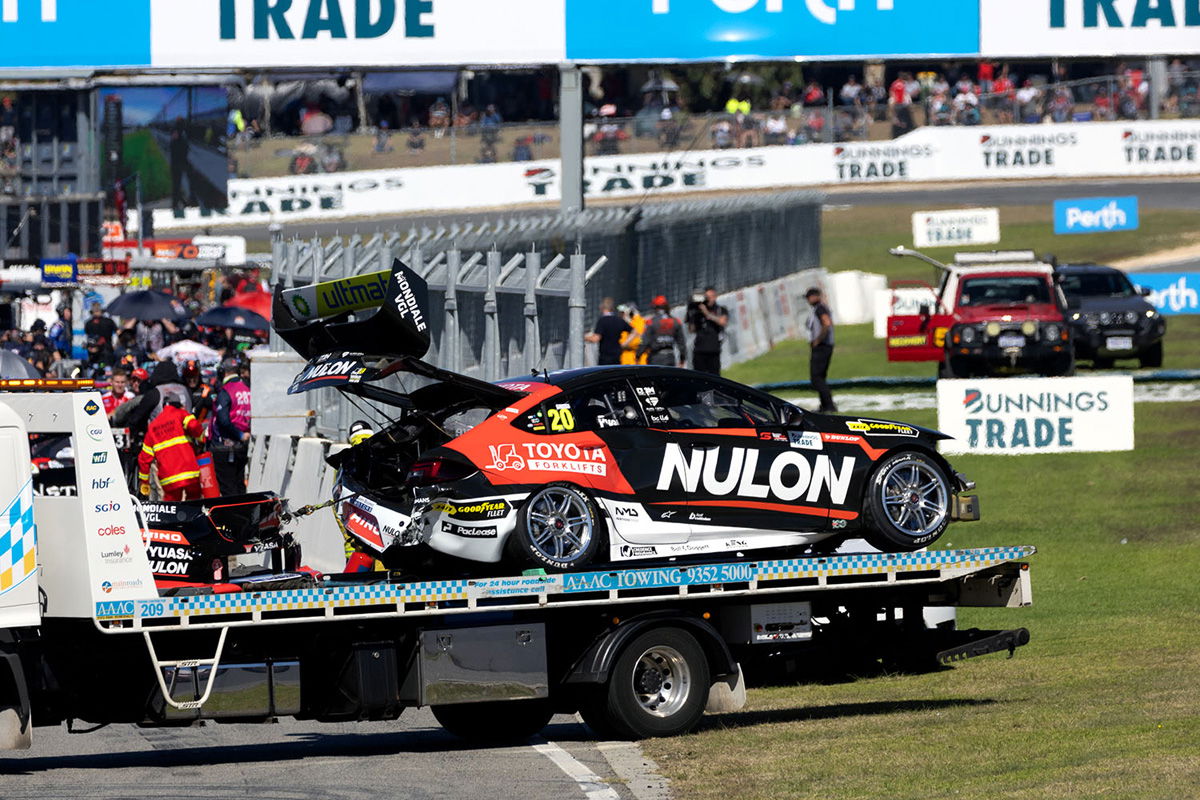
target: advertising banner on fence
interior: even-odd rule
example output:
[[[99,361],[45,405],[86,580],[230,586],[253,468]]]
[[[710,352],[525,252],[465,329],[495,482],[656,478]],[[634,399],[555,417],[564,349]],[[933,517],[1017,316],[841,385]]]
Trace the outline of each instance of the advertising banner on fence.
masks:
[[[583,173],[587,198],[626,198],[723,190],[1017,178],[1046,178],[1200,174],[1200,119],[1178,121],[940,128],[928,126],[891,142],[817,144],[687,152],[587,157]],[[411,212],[558,203],[561,197],[561,164],[556,160],[410,168],[229,181],[229,212],[205,217],[198,211],[155,211],[155,227],[164,230],[223,223],[260,224],[275,221],[348,218]]]
[[[981,0],[981,51],[984,56],[1005,57],[1055,55],[1059,57],[1155,54],[1183,55],[1200,53],[1200,7],[1195,0]]]
[[[979,46],[978,5],[958,0],[793,0],[566,0],[567,57],[575,60],[598,61],[724,60],[861,57],[875,58],[909,54],[975,55]]]
[[[1200,314],[1200,273],[1138,273],[1131,275],[1131,280],[1137,285],[1151,290],[1152,294],[1147,299],[1162,315]]]
[[[1056,234],[1078,234],[1136,230],[1139,226],[1138,199],[1135,195],[1124,197],[1102,197],[1056,200],[1054,204],[1054,221]]]
[[[941,443],[941,452],[1016,455],[1037,453],[1122,451],[1134,449],[1133,377],[1127,375],[1106,377],[976,379],[972,380],[939,380],[937,385],[938,429],[955,438]]]
[[[995,208],[973,208],[944,211],[927,211],[917,212],[912,215],[914,246],[920,248],[954,246],[970,246],[1000,242],[999,210]]]

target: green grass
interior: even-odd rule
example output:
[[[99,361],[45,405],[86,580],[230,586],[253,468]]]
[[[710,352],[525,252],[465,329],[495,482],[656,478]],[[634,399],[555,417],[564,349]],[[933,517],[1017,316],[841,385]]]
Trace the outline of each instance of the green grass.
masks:
[[[837,343],[829,372],[830,379],[883,376],[888,377],[934,377],[937,369],[932,362],[888,362],[884,340],[873,338],[873,325],[838,326],[836,330]],[[754,384],[807,380],[810,350],[806,342],[786,340],[779,343],[769,352],[757,358],[733,366],[722,372],[726,376],[741,383]],[[1167,322],[1168,326],[1164,349],[1164,369],[1200,369],[1200,316],[1171,316]],[[1117,362],[1118,367],[1137,368],[1136,360]],[[1090,370],[1085,362],[1080,372],[1087,375]]]
[[[1140,215],[1140,229],[1136,231],[1078,235],[1054,235],[1051,206],[1007,206],[1000,210],[1002,240],[999,244],[972,248],[933,248],[922,251],[943,262],[952,258],[957,250],[1032,249],[1040,254],[1053,253],[1062,261],[1093,261],[1104,263],[1166,249],[1193,244],[1200,240],[1200,216],[1195,211],[1147,210]],[[912,246],[911,215],[915,212],[929,209],[913,203],[883,206],[828,210],[823,216],[822,265],[831,272],[854,269],[883,274],[890,279],[934,280],[934,269],[913,258],[898,259],[887,254],[887,250],[898,245]]]
[[[137,173],[141,175],[143,200],[149,202],[170,197],[172,190],[169,164],[153,135],[149,130],[138,130],[125,135],[123,139],[123,150],[124,166],[129,173]]]
[[[998,796],[1008,798],[1194,798],[1200,779],[1200,613],[1195,575],[1200,568],[1200,476],[1195,455],[1200,445],[1200,408],[1193,404],[1145,404],[1137,407],[1137,449],[1128,453],[1047,455],[1019,457],[959,456],[954,465],[978,481],[984,520],[951,527],[944,546],[1037,545],[1032,564],[1034,607],[1027,609],[964,609],[959,616],[963,627],[1029,627],[1033,640],[1011,660],[991,655],[933,674],[884,676],[840,684],[752,689],[746,711],[709,718],[701,732],[679,741],[650,742],[646,749],[672,779],[676,795],[685,798],[922,798]],[[903,414],[911,422],[933,424],[933,411]]]

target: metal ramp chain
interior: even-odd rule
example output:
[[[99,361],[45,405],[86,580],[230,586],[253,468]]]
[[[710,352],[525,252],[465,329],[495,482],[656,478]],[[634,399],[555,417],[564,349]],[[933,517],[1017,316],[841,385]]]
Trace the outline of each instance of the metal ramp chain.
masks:
[[[163,661],[158,658],[152,639],[151,631],[143,630],[143,636],[151,658],[156,677],[165,702],[170,706],[178,710],[193,710],[201,708],[211,695],[229,629],[229,626],[221,626],[215,655],[210,659],[187,659],[171,661]],[[211,668],[202,696],[197,700],[193,701],[178,702],[173,699],[163,673],[164,667],[173,667],[177,669],[190,668],[194,669],[201,666],[207,666]],[[196,685],[199,685],[199,673],[197,669],[196,676]]]

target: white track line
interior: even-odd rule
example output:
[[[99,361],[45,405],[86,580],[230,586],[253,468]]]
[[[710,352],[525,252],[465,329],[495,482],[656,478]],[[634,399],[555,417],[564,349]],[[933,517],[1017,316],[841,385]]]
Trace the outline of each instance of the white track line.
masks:
[[[561,747],[555,743],[534,739],[536,743],[532,745],[533,749],[550,759],[554,763],[568,776],[576,782],[589,800],[621,800],[617,791]]]
[[[636,800],[670,800],[670,788],[668,779],[659,774],[657,765],[643,753],[637,743],[612,741],[597,743],[597,748],[612,767],[618,778],[626,784]]]

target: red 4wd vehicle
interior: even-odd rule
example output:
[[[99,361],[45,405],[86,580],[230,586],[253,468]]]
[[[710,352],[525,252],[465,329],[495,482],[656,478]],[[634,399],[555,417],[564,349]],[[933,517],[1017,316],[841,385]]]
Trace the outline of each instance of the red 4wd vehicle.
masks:
[[[939,361],[939,375],[946,378],[984,376],[1018,371],[1053,376],[1072,375],[1075,368],[1071,330],[1066,319],[1066,301],[1059,286],[1055,265],[1037,258],[1032,251],[985,252],[956,254],[955,261],[947,266],[921,253],[903,248],[891,249],[892,255],[917,257],[941,270],[938,288],[928,287],[931,299],[915,314],[894,314],[888,318],[887,335],[889,361]]]

